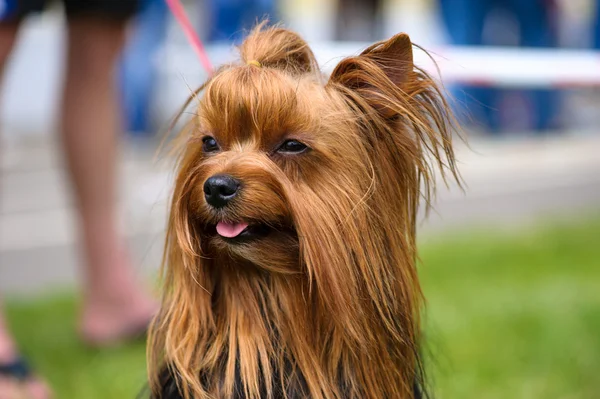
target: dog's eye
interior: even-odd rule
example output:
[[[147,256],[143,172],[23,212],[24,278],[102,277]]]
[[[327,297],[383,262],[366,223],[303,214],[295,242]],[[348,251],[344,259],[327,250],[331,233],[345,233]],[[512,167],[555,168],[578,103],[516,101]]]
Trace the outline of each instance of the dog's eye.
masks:
[[[306,145],[296,140],[286,140],[277,150],[278,152],[283,153],[301,153],[307,150],[308,148]]]
[[[202,139],[203,144],[201,149],[205,152],[214,152],[219,150],[219,146],[217,142],[213,137],[207,136]]]

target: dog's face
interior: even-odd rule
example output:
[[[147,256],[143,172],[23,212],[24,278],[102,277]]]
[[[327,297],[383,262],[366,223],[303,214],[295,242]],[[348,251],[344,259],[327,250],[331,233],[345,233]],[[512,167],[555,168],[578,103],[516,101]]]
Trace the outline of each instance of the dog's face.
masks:
[[[200,102],[194,142],[195,162],[190,164],[190,182],[189,211],[200,239],[203,252],[214,257],[228,256],[238,261],[246,260],[255,265],[277,272],[298,272],[299,236],[303,229],[298,220],[308,220],[316,224],[330,223],[332,214],[345,213],[343,197],[353,197],[353,192],[360,192],[367,158],[358,134],[347,122],[350,117],[337,97],[328,91],[315,77],[294,78],[275,70],[250,66],[224,71],[208,85]]]

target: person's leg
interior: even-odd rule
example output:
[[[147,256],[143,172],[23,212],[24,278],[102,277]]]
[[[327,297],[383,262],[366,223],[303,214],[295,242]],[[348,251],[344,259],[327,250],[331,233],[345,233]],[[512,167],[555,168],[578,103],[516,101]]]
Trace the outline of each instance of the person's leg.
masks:
[[[456,45],[467,46],[481,46],[483,42],[483,29],[485,20],[495,3],[491,0],[439,0],[439,9],[451,42]],[[452,100],[454,110],[461,124],[481,127],[495,131],[497,127],[497,112],[496,108],[497,90],[490,88],[485,88],[468,85],[456,85],[452,89]]]
[[[47,399],[51,397],[50,390],[44,381],[28,372],[26,377],[20,382],[6,376],[0,373],[0,399],[17,399],[21,398],[40,399]],[[20,361],[20,356],[14,340],[8,331],[8,327],[4,319],[3,309],[0,302],[0,368]],[[0,42],[4,39],[0,37]]]
[[[555,47],[557,43],[556,36],[552,29],[552,14],[546,3],[540,0],[532,1],[511,0],[511,4],[514,14],[518,20],[521,32],[521,46],[527,47],[544,48]],[[554,127],[556,123],[555,119],[557,114],[559,113],[560,95],[557,90],[549,89],[536,89],[523,91],[524,95],[528,97],[533,104],[534,122],[533,127],[537,132],[548,130]]]
[[[213,42],[223,41],[232,42],[236,42],[242,39],[245,34],[256,22],[266,17],[272,21],[278,21],[276,1],[271,0],[212,0],[205,2],[205,6],[201,8],[201,12],[205,13],[209,18],[202,18],[209,23],[207,35],[207,42]]]
[[[156,69],[154,58],[166,35],[168,19],[168,9],[164,0],[145,0],[143,9],[134,22],[133,31],[122,59],[120,71],[120,85],[122,89],[124,108],[126,112],[126,125],[129,132],[135,135],[149,135],[151,126],[150,109],[152,96],[156,80]]]
[[[0,364],[4,364],[10,362],[14,360],[19,356],[16,345],[13,339],[8,330],[8,328],[4,319],[1,304],[0,305]]]
[[[114,20],[91,16],[69,17],[68,28],[68,56],[62,113],[62,138],[69,171],[73,185],[85,252],[84,273],[84,307],[81,324],[82,337],[92,344],[107,344],[129,337],[148,323],[156,308],[155,303],[140,287],[123,241],[119,236],[115,193],[117,154],[119,135],[122,129],[115,72],[115,65],[124,41],[125,22],[121,19]]]
[[[6,364],[11,363],[17,359],[19,355],[16,345],[11,335],[8,330],[8,327],[4,319],[3,310],[0,303],[0,364]],[[2,33],[0,33],[0,42],[2,39]],[[0,381],[4,380],[0,375]],[[0,27],[0,32],[2,29]]]
[[[18,384],[0,374],[0,399],[14,399],[22,397],[25,394],[34,399],[44,399],[50,397],[49,390],[45,383],[37,378],[31,377],[23,384]],[[20,23],[20,19],[16,19],[11,21],[4,21],[0,22],[0,77],[4,75],[4,70],[11,52],[14,45]],[[1,301],[0,304],[0,365],[5,365],[13,363],[18,360],[20,356],[15,341],[9,332],[8,327],[5,321]]]
[[[600,49],[600,1],[596,1],[596,11],[594,15],[592,24],[593,32],[592,30],[593,42],[593,48],[596,49]]]

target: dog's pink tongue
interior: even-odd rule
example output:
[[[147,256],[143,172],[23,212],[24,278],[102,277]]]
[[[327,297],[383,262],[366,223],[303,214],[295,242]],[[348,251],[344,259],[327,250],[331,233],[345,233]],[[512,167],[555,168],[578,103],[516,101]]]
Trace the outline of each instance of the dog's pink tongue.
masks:
[[[219,222],[216,226],[217,233],[221,236],[228,238],[234,238],[238,236],[248,225],[247,223],[233,223]]]

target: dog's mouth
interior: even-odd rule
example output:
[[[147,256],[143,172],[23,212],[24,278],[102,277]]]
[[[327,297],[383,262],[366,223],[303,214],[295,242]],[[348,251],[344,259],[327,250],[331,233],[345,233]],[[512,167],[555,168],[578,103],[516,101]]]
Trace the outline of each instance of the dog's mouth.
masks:
[[[236,243],[237,242],[243,242],[264,237],[268,235],[272,231],[271,227],[261,223],[250,223],[242,221],[236,222],[230,222],[222,221],[217,223],[214,227],[216,235],[228,242]]]

